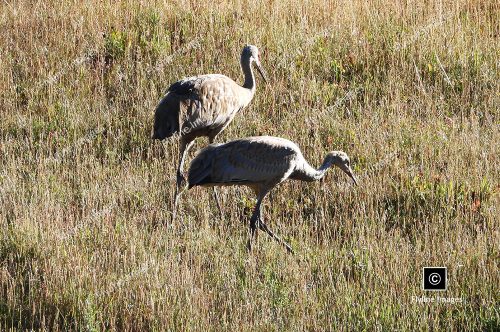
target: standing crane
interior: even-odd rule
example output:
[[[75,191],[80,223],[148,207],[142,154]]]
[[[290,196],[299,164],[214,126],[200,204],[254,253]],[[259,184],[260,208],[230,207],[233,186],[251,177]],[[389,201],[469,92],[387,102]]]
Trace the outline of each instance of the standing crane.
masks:
[[[162,140],[178,133],[180,142],[175,198],[172,218],[175,219],[179,195],[185,180],[183,173],[183,165],[188,152],[197,137],[206,136],[212,144],[219,133],[225,129],[239,111],[245,108],[252,100],[256,89],[256,85],[251,63],[256,63],[257,68],[263,79],[267,82],[265,73],[260,63],[258,47],[251,45],[245,45],[242,51],[240,62],[244,76],[244,84],[241,86],[227,76],[216,74],[203,75],[190,77],[180,80],[171,85],[155,110],[154,123],[154,132],[152,138]],[[220,214],[222,212],[215,188],[214,195]]]
[[[262,201],[265,197],[275,186],[288,179],[298,180],[311,182],[322,179],[327,171],[333,164],[343,170],[357,185],[357,181],[350,166],[350,160],[346,153],[339,151],[335,151],[328,153],[319,169],[315,169],[306,161],[297,145],[290,141],[282,138],[266,136],[259,136],[239,139],[223,144],[212,144],[202,150],[191,162],[188,173],[189,188],[200,186],[212,187],[219,186],[245,185],[253,189],[257,197],[256,205],[250,220],[250,235],[247,246],[250,251],[257,226],[286,248],[288,252],[293,253],[291,246],[274,234],[263,221],[261,210]]]

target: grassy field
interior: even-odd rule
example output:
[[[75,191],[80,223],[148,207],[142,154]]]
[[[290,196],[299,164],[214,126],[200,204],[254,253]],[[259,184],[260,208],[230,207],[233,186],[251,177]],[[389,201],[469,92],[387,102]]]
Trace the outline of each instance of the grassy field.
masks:
[[[184,1],[85,1],[8,1],[0,2],[0,312],[0,330],[155,330],[265,331],[384,330],[500,330],[500,211],[499,25],[500,5],[495,1],[353,1],[299,0],[214,2]],[[170,224],[178,149],[176,140],[162,143],[150,140],[154,108],[170,83],[185,76],[208,73],[223,73],[242,83],[239,55],[245,42],[257,45],[270,83],[259,80],[255,98],[220,137],[218,141],[263,134],[285,137],[298,143],[311,164],[318,166],[328,151],[342,149],[350,155],[361,184],[356,187],[336,168],[320,183],[289,182],[281,185],[265,203],[264,213],[270,227],[292,244],[298,255],[291,256],[261,232],[252,254],[246,251],[247,223],[253,203],[253,194],[245,188],[222,188],[224,218],[220,219],[210,190],[196,188],[183,194],[179,223]],[[422,291],[422,266],[448,266],[449,288],[440,294]],[[461,303],[417,303],[415,297],[461,298]],[[208,142],[200,139],[189,158]]]

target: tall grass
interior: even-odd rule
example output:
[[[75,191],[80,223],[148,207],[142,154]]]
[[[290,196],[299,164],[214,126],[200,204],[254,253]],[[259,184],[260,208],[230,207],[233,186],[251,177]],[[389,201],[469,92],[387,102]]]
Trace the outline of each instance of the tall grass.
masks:
[[[500,329],[499,126],[499,4],[495,1],[431,1],[421,2],[296,0],[215,2],[41,1],[1,1],[0,7],[0,330],[281,330],[496,330]],[[265,217],[272,229],[292,243],[298,254],[292,257],[262,234],[252,254],[246,253],[247,223],[254,196],[244,188],[222,189],[225,220],[220,220],[209,190],[193,189],[182,196],[181,222],[170,225],[177,147],[176,142],[157,143],[150,140],[153,110],[168,85],[183,76],[220,72],[240,81],[239,54],[245,42],[257,45],[271,81],[266,85],[260,80],[254,101],[221,136],[220,140],[262,134],[286,137],[298,143],[311,164],[319,164],[328,150],[341,149],[349,153],[362,182],[354,188],[339,171],[332,171],[322,183],[289,182],[279,187],[265,205]],[[448,266],[449,288],[439,296],[464,299],[460,304],[416,304],[412,296],[435,296],[420,289],[422,266]]]

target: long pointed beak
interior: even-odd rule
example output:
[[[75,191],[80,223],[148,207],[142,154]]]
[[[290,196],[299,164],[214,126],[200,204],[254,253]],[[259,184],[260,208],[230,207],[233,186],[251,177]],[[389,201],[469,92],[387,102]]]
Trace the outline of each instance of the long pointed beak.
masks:
[[[355,185],[358,185],[358,183],[357,179],[354,174],[351,168],[349,167],[345,172],[353,181]]]
[[[256,61],[255,64],[256,62],[257,69],[260,74],[265,82],[266,83],[268,83],[267,79],[267,75],[260,63],[260,61]]]
[[[355,174],[350,174],[350,176],[353,181],[355,185],[359,185],[358,184],[357,178],[353,175]]]

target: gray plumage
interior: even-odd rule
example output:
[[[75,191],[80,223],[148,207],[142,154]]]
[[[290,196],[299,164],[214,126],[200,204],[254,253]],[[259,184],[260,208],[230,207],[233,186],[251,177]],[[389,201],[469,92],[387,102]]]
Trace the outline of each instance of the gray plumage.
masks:
[[[252,68],[252,63],[256,64],[258,70],[265,81],[265,74],[261,66],[257,47],[247,44],[243,49],[241,54],[240,63],[245,77],[244,84],[240,85],[225,75],[213,74],[196,76],[185,78],[174,83],[168,88],[167,92],[160,102],[155,111],[153,138],[162,140],[180,131],[181,140],[188,143],[197,137],[206,136],[212,141],[232,120],[237,113],[248,105],[254,96],[256,87],[255,79]]]
[[[263,222],[260,208],[263,198],[278,184],[290,178],[303,181],[313,181],[321,179],[332,165],[339,167],[357,183],[351,168],[349,158],[343,151],[335,151],[328,153],[319,169],[315,169],[306,161],[297,145],[290,141],[282,138],[266,136],[239,139],[223,144],[212,144],[202,150],[191,162],[188,173],[188,180],[189,188],[196,186],[218,186],[245,185],[253,189],[257,196],[257,204],[250,222],[250,228],[251,236],[248,244],[249,248],[258,222],[259,227],[281,243],[291,252],[291,247],[271,232]]]
[[[241,55],[241,66],[245,77],[244,84],[241,86],[228,77],[220,74],[213,74],[188,77],[172,84],[160,102],[155,111],[153,134],[152,138],[162,140],[178,133],[180,142],[179,157],[179,163],[177,169],[177,183],[174,207],[174,217],[176,209],[180,188],[184,180],[183,171],[183,165],[187,154],[195,139],[204,136],[208,137],[211,144],[219,133],[223,131],[234,118],[236,114],[250,103],[255,93],[256,88],[255,79],[252,68],[252,63],[256,64],[258,70],[265,81],[265,74],[260,64],[258,48],[252,45],[246,45],[243,49]]]

